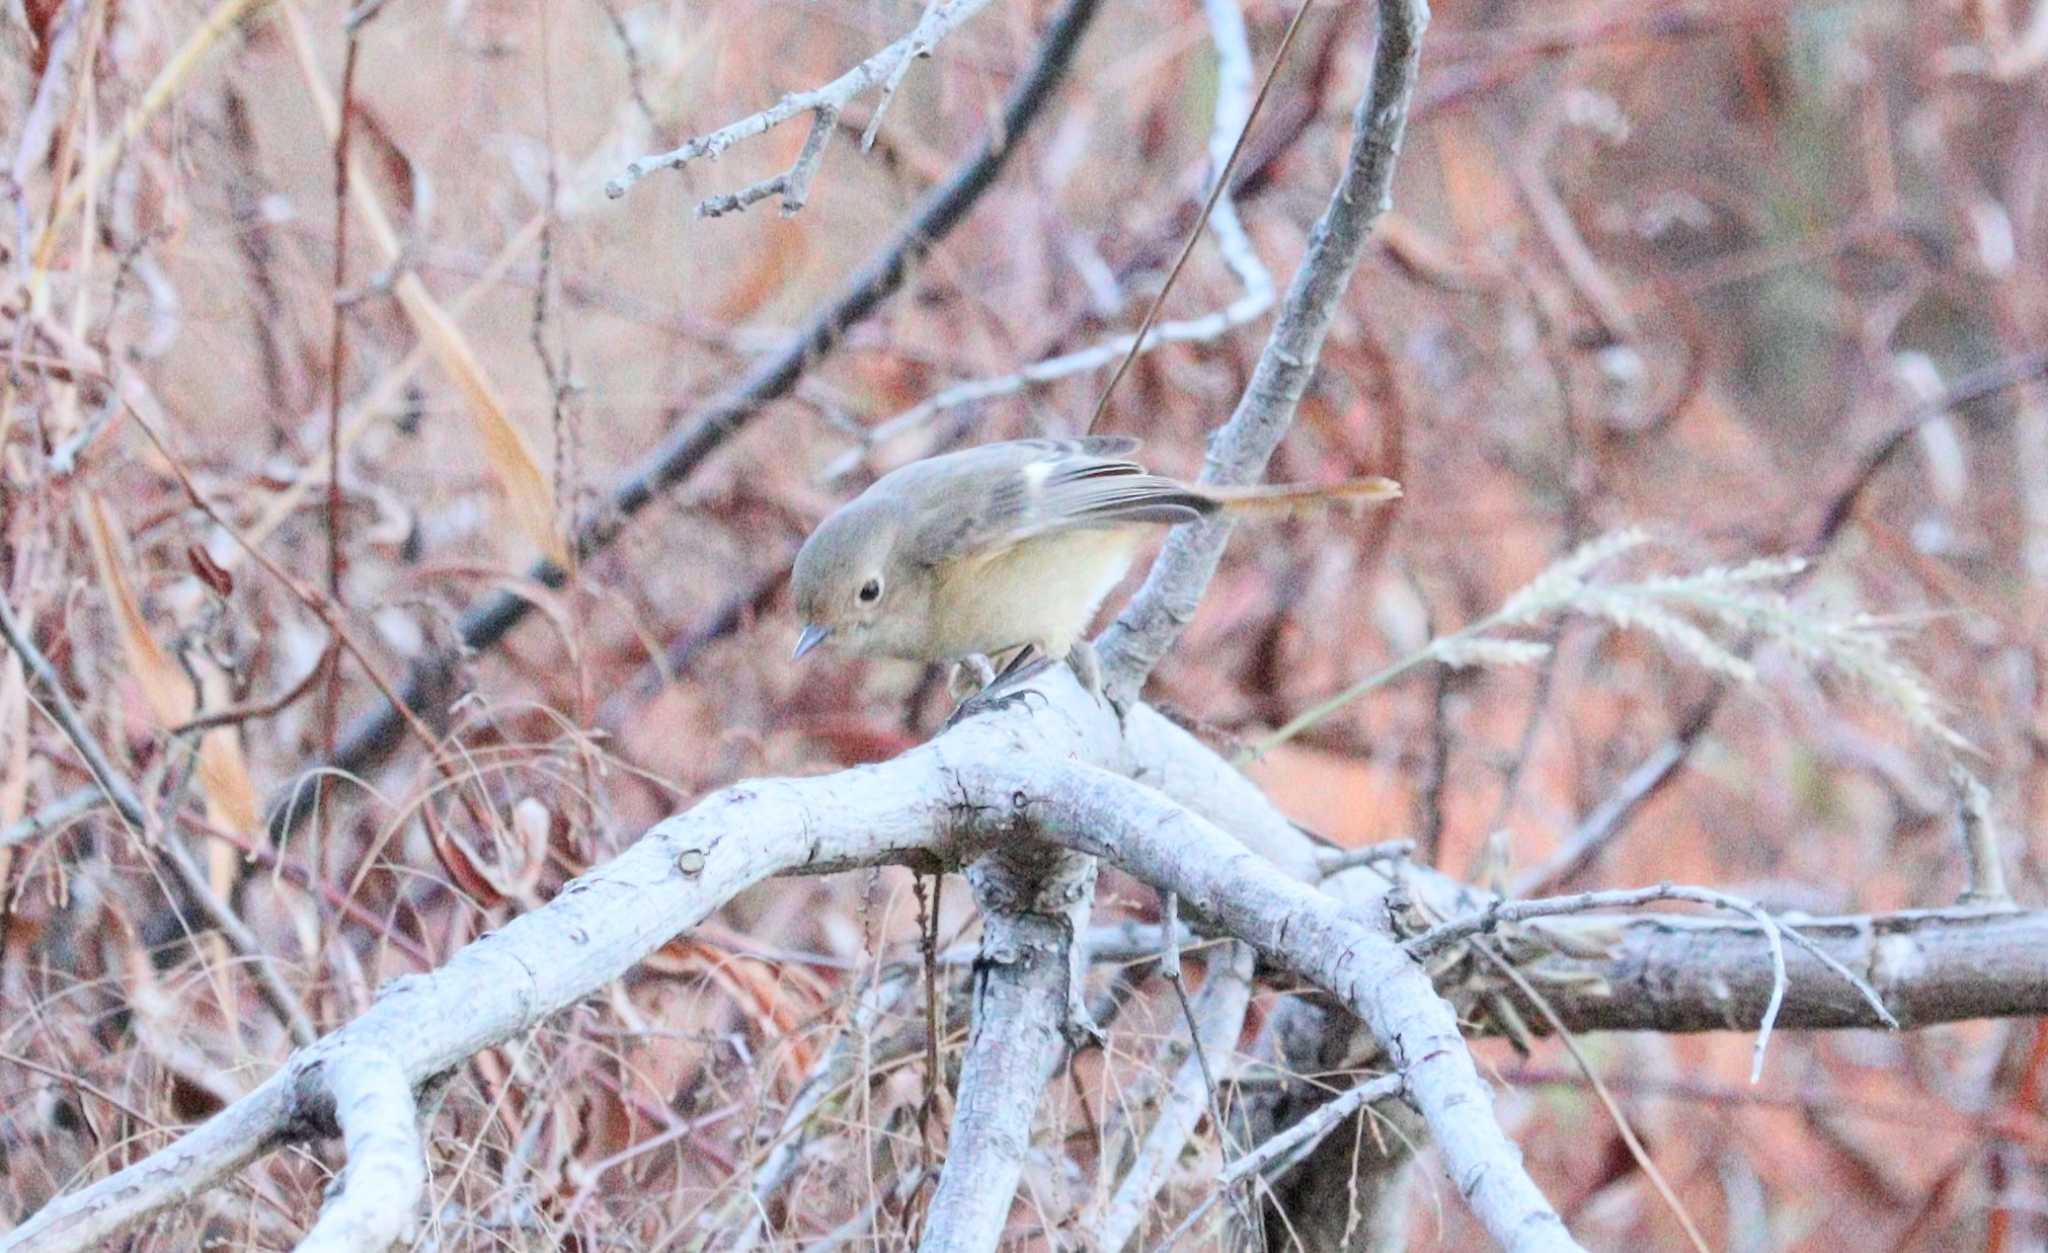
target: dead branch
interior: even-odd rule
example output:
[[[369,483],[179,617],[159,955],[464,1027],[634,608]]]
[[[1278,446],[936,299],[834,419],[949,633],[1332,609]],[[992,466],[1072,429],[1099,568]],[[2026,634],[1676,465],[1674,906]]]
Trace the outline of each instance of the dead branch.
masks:
[[[1212,1112],[1211,1073],[1193,1047],[1184,1047],[1185,1056],[1167,1086],[1154,1119],[1106,1206],[1089,1228],[1092,1248],[1112,1251],[1124,1249],[1141,1228],[1166,1181],[1167,1173],[1180,1159],[1202,1118]],[[1251,948],[1235,942],[1216,947],[1207,962],[1204,982],[1195,1003],[1191,1041],[1214,1059],[1235,1046],[1254,992]]]
[[[1242,483],[1258,478],[1290,424],[1316,367],[1321,346],[1365,248],[1373,223],[1391,205],[1391,186],[1417,78],[1422,36],[1430,15],[1426,0],[1383,0],[1377,7],[1372,79],[1354,114],[1352,142],[1344,172],[1310,237],[1307,252],[1284,297],[1274,329],[1232,417],[1210,441],[1201,477],[1207,482]],[[1214,521],[1176,528],[1140,591],[1099,642],[1110,691],[1124,698],[1134,695],[1195,613],[1229,537],[1230,523]]]
[[[426,1182],[426,1169],[412,1082],[394,1057],[369,1047],[336,1053],[321,1072],[344,1143],[348,1166],[317,1222],[299,1246],[301,1253],[346,1253],[385,1249],[414,1231]]]
[[[1362,921],[1368,912],[1290,878],[1274,862],[1314,864],[1313,845],[1210,752],[1143,706],[1130,712],[1128,736],[1060,671],[1040,686],[1046,702],[968,720],[935,741],[881,766],[810,779],[750,781],[724,790],[659,825],[620,857],[568,884],[554,901],[459,952],[437,972],[394,982],[362,1017],[294,1056],[274,1078],[161,1152],[50,1205],[0,1242],[0,1251],[83,1249],[207,1188],[270,1148],[331,1133],[338,1119],[327,1066],[363,1051],[391,1059],[414,1089],[598,988],[743,888],[773,873],[816,873],[883,861],[951,865],[1029,830],[1203,904],[1208,926],[1251,941],[1271,960],[1300,972],[1363,1016],[1398,1059],[1453,1175],[1503,1240],[1547,1243],[1563,1235],[1526,1208],[1534,1186],[1506,1174],[1513,1150],[1490,1121],[1471,1117],[1486,1101],[1445,1006],[1393,940]],[[1602,916],[1530,920],[1499,941],[1575,1029],[1723,1030],[1753,1025],[1772,978],[1762,930],[1738,923]],[[1879,919],[1806,921],[1799,929],[1870,980],[1904,1023],[2048,1010],[2048,915],[1950,911]],[[1869,1025],[1870,1007],[1817,960],[1791,953],[1787,1026]],[[1359,869],[1328,882],[1349,894],[1378,877]],[[1241,829],[1274,857],[1222,834]],[[1121,780],[1136,771],[1160,792]],[[1533,961],[1529,944],[1555,934]],[[1068,763],[1111,762],[1119,773]]]
[[[1492,1121],[1470,1117],[1486,1100],[1447,1008],[1392,939],[1159,793],[1071,759],[1118,762],[1124,754],[1114,718],[1057,671],[1040,688],[1044,703],[975,718],[883,766],[802,780],[764,780],[737,785],[660,824],[618,858],[570,883],[550,903],[462,950],[436,972],[395,982],[355,1021],[294,1056],[272,1080],[157,1155],[51,1204],[0,1243],[7,1252],[85,1248],[210,1185],[264,1150],[332,1128],[338,1120],[333,1074],[389,1075],[387,1059],[413,1090],[603,985],[746,887],[777,873],[815,873],[883,862],[951,866],[1033,834],[1088,857],[1105,857],[1146,881],[1202,904],[1212,918],[1360,1011],[1400,1059],[1452,1170],[1496,1234],[1515,1247],[1572,1247]],[[363,1113],[361,1135],[393,1136],[388,1102]],[[386,1165],[373,1174],[386,1201],[406,1180]],[[1228,772],[1212,755],[1180,772]],[[333,1205],[355,1213],[346,1175]],[[1053,1026],[1067,1013],[1063,997],[1042,1010]],[[1001,1227],[973,1232],[993,1242]]]
[[[2048,912],[1957,908],[1798,920],[1795,930],[1815,947],[1786,949],[1786,988],[1778,1020],[1779,1029],[1823,1030],[1888,1027],[1867,998],[1833,971],[1836,965],[1859,974],[1902,1028],[1988,1017],[2022,1017],[2048,1014]],[[1732,920],[1661,914],[1635,917],[1608,915],[1548,919],[1527,924],[1496,943],[1576,1031],[1619,1030],[1686,1032],[1753,1029],[1762,1018],[1773,984],[1768,937],[1760,927]]]
[[[863,139],[863,149],[871,145],[883,114],[914,61],[931,55],[938,42],[985,7],[990,0],[932,0],[913,30],[829,83],[809,91],[789,94],[768,108],[689,141],[673,150],[636,159],[605,185],[606,195],[618,199],[649,173],[664,169],[678,169],[700,158],[716,158],[736,143],[759,135],[803,113],[813,115],[813,125],[795,162],[787,170],[731,194],[708,198],[698,205],[698,215],[713,217],[738,210],[771,196],[780,195],[785,215],[801,210],[841,111],[857,97],[878,86],[882,93]]]

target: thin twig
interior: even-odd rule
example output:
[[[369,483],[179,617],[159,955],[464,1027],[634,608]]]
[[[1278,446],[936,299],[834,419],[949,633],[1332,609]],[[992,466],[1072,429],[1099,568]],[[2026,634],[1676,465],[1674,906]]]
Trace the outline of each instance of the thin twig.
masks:
[[[1259,111],[1263,105],[1313,0],[1302,0],[1285,31],[1267,73],[1224,160],[1214,174],[1208,196],[1160,290],[1146,312],[1127,352],[1105,385],[1083,433],[1091,432],[1098,426],[1116,388],[1141,351],[1150,330],[1216,208],[1230,184],[1231,174]],[[1211,6],[1212,23],[1216,21],[1215,5]],[[1242,16],[1236,16],[1241,31]]]
[[[1957,796],[1957,823],[1963,848],[1968,877],[1960,902],[1965,905],[2011,907],[2014,901],[2005,877],[2000,835],[1989,791],[1973,772],[1959,762],[1951,762],[1950,777]]]
[[[1254,955],[1250,947],[1234,941],[1209,949],[1202,990],[1191,1005],[1177,978],[1173,981],[1189,1026],[1190,1047],[1156,1102],[1159,1110],[1113,1192],[1086,1227],[1088,1246],[1112,1251],[1125,1248],[1142,1227],[1171,1171],[1183,1158],[1204,1109],[1208,1114],[1226,1165],[1233,1161],[1229,1128],[1218,1097],[1218,1087],[1208,1059],[1209,1050],[1226,1051],[1242,1030],[1253,990]],[[1252,1219],[1241,1198],[1233,1196],[1230,1203],[1247,1225]],[[1107,1161],[1120,1161],[1125,1151],[1121,1146],[1105,1150]],[[1161,964],[1169,972],[1177,965],[1171,954]],[[1130,1102],[1141,1107],[1154,1102],[1142,1099]]]
[[[672,150],[635,159],[605,185],[607,197],[623,197],[640,179],[657,170],[678,169],[700,158],[716,158],[735,144],[761,134],[801,114],[813,113],[813,127],[796,161],[784,172],[737,192],[704,200],[698,207],[699,216],[716,216],[739,209],[772,195],[782,194],[785,214],[800,211],[839,115],[849,102],[880,84],[883,94],[862,145],[871,145],[874,129],[907,68],[916,59],[927,56],[938,42],[986,6],[990,0],[940,0],[928,6],[914,29],[832,81],[810,91],[785,95],[775,105],[691,140]]]
[[[305,675],[278,695],[262,701],[250,702],[199,714],[168,729],[166,733],[174,737],[201,732],[218,727],[274,717],[305,696],[322,676],[327,664],[324,657],[315,661]]]
[[[1708,1246],[1694,1221],[1635,1132],[1625,1114],[1557,1012],[1524,975],[1483,941],[1474,941],[1472,948],[1516,986],[1545,1019],[1566,1048],[1600,1100],[1631,1154],[1677,1221],[1698,1253],[1708,1253]]]
[[[1394,839],[1354,849],[1319,849],[1317,855],[1317,872],[1325,879],[1355,868],[1411,858],[1417,848],[1417,841],[1410,839]]]
[[[1209,142],[1211,176],[1209,196],[1141,330],[1033,363],[1007,375],[957,383],[864,430],[857,445],[832,461],[819,478],[836,483],[860,467],[871,449],[953,409],[1100,368],[1120,359],[1119,377],[1134,357],[1168,343],[1210,342],[1265,315],[1275,299],[1273,279],[1244,230],[1228,188],[1264,89],[1255,101],[1253,91],[1254,67],[1242,11],[1236,0],[1203,0],[1218,58],[1218,87]],[[1205,219],[1226,262],[1244,289],[1244,294],[1224,308],[1204,316],[1153,324],[1202,230]],[[1287,51],[1284,42],[1263,83],[1270,87]]]
[[[1188,1214],[1159,1247],[1171,1248],[1213,1207],[1217,1200],[1251,1178],[1278,1176],[1300,1161],[1343,1121],[1364,1106],[1400,1096],[1404,1089],[1403,1076],[1397,1072],[1365,1081],[1315,1108],[1295,1123],[1267,1139],[1219,1171],[1217,1188]]]
[[[1247,483],[1259,476],[1290,425],[1319,359],[1321,347],[1365,249],[1373,225],[1390,204],[1392,181],[1416,84],[1427,6],[1417,0],[1382,0],[1375,8],[1376,45],[1371,80],[1354,113],[1352,142],[1343,173],[1310,237],[1308,250],[1287,291],[1268,341],[1232,416],[1210,439],[1202,480],[1225,484]],[[1111,697],[1130,701],[1194,615],[1230,536],[1229,522],[1215,521],[1176,528],[1136,596],[1101,639],[1100,650]]]
[[[194,506],[233,540],[330,630],[339,646],[355,658],[388,701],[396,701],[397,693],[381,676],[368,652],[355,642],[340,609],[320,592],[302,582],[248,539],[206,499],[178,457],[151,423],[138,413],[133,415],[137,424],[164,456],[165,462]],[[408,708],[405,723],[438,760],[438,739]]]
[[[1552,855],[1520,876],[1510,893],[1518,898],[1557,890],[1568,883],[1596,861],[1640,809],[1675,777],[1676,771],[1710,723],[1719,706],[1723,687],[1697,703],[1683,720],[1677,732],[1651,750],[1582,821]]]
[[[318,1035],[309,1014],[286,983],[257,937],[212,887],[204,870],[193,860],[180,835],[159,822],[124,775],[115,768],[69,698],[62,679],[47,658],[21,630],[4,596],[0,596],[0,631],[46,695],[43,706],[74,746],[96,781],[116,809],[170,867],[186,892],[216,926],[234,949],[251,963],[260,993],[285,1022],[296,1043],[309,1045]]]
[[[107,802],[107,795],[95,784],[75,790],[37,811],[0,830],[0,850],[29,841],[63,828],[87,814],[94,812]]]

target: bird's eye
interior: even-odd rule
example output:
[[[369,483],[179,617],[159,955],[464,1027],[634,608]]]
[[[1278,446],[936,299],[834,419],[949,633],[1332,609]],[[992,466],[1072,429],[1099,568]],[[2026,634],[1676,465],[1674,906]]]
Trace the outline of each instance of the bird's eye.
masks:
[[[882,593],[882,584],[879,579],[871,578],[860,587],[857,594],[859,600],[863,603],[872,603],[878,600]]]

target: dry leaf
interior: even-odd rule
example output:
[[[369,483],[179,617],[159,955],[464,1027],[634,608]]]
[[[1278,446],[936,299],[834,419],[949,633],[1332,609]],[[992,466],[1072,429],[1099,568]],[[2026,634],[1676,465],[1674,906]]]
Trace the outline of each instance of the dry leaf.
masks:
[[[408,271],[397,279],[393,293],[426,347],[466,396],[470,418],[482,442],[484,455],[512,510],[515,523],[549,559],[567,569],[568,553],[558,527],[552,488],[527,439],[511,420],[461,329],[433,298],[416,273]],[[286,3],[283,12],[304,83],[331,141],[339,135],[340,107],[323,78],[303,19],[294,5]],[[388,265],[402,262],[400,239],[377,197],[374,185],[352,159],[349,180],[350,197]]]
[[[99,580],[114,615],[115,624],[127,661],[158,724],[165,729],[191,719],[196,701],[190,680],[179,666],[167,655],[150,632],[127,574],[126,539],[96,494],[85,494],[83,504]]]
[[[127,574],[126,539],[98,496],[87,494],[84,503],[95,562],[101,585],[111,607],[124,653],[161,731],[191,720],[197,708],[191,677],[161,647],[149,628]],[[236,731],[231,727],[218,727],[206,732],[200,742],[197,772],[209,821],[223,830],[253,834],[260,825],[260,807]],[[188,652],[209,708],[224,708],[233,703],[227,673],[201,649]],[[219,890],[232,873],[233,847],[216,840],[216,855],[210,858],[210,874]]]
[[[407,273],[396,285],[396,296],[421,337],[469,400],[468,410],[488,462],[512,510],[516,525],[559,567],[568,568],[568,554],[557,524],[556,507],[548,474],[544,472],[523,432],[512,422],[462,332],[433,299],[417,276]]]
[[[225,598],[232,594],[234,584],[232,574],[222,566],[199,544],[187,545],[187,560],[197,576],[218,596]]]
[[[208,817],[215,826],[239,833],[254,833],[260,828],[260,807],[235,728],[224,726],[206,731],[200,743],[198,774],[206,796]],[[186,659],[199,676],[206,709],[225,709],[234,703],[229,673],[202,649],[196,647],[187,651]],[[232,859],[234,849],[223,841],[214,842]]]

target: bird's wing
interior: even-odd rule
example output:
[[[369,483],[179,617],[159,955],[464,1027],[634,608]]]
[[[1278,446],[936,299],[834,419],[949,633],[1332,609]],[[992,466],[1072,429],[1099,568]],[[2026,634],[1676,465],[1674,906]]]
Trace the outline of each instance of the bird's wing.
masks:
[[[1196,520],[1215,507],[1209,498],[1185,484],[1148,473],[1130,457],[1140,442],[1129,436],[1093,436],[1074,439],[1031,439],[988,444],[906,466],[922,481],[903,485],[926,499],[946,499],[952,507],[935,511],[905,539],[907,557],[929,567],[964,557],[991,557],[1033,538],[1063,530],[1143,524],[1171,525]]]

